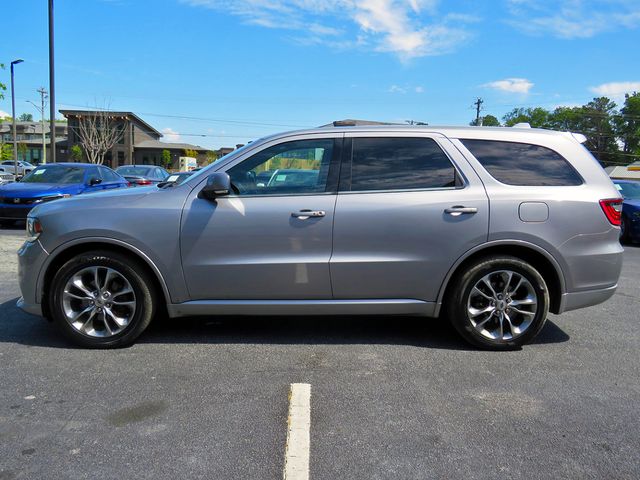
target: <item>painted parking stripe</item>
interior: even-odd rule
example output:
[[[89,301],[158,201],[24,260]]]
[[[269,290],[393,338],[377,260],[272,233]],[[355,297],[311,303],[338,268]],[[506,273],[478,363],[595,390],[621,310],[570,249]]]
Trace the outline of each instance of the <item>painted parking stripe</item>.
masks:
[[[289,407],[287,431],[287,438],[285,452],[285,459],[283,476],[284,480],[309,480],[309,472],[310,434],[310,404],[311,388],[310,384],[302,383],[295,383],[290,385],[289,398]]]

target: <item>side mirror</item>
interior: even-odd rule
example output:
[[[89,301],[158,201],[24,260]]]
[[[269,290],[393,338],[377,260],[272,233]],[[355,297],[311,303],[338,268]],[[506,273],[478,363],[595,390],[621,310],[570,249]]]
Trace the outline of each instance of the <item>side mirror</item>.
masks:
[[[231,191],[231,183],[229,175],[225,172],[216,172],[208,176],[205,186],[198,192],[198,197],[203,199],[214,200],[216,197],[228,195]]]
[[[91,186],[97,185],[101,183],[102,183],[102,179],[101,179],[94,177],[90,179],[89,184]]]

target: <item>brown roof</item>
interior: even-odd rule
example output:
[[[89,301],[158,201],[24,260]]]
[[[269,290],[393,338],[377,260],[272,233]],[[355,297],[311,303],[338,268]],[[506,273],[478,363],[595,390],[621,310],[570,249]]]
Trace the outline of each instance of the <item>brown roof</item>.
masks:
[[[143,125],[147,129],[151,131],[161,137],[164,135],[138,116],[132,112],[120,111],[109,111],[110,115],[117,116],[130,117],[137,122]],[[97,112],[96,110],[60,110],[58,111],[66,117],[73,116],[84,115]]]

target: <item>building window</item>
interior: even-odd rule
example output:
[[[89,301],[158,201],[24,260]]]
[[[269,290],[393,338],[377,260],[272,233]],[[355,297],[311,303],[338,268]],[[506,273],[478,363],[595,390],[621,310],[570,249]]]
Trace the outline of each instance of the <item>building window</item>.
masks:
[[[117,151],[118,166],[120,166],[124,165],[124,152],[120,151],[118,153]]]

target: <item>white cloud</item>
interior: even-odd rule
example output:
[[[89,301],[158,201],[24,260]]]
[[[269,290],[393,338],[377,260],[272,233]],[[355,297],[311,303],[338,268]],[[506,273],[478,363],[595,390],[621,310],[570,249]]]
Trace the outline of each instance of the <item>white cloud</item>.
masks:
[[[507,0],[508,9],[511,14],[510,23],[526,33],[542,35],[549,34],[556,37],[568,39],[579,38],[588,38],[607,31],[617,31],[622,28],[635,29],[640,23],[640,6],[638,0],[565,0],[561,2],[546,0],[533,2],[528,0]]]
[[[162,129],[161,132],[163,135],[163,141],[172,142],[178,142],[182,139],[181,138],[180,134],[169,127]]]
[[[620,101],[624,99],[624,95],[628,93],[630,94],[634,92],[640,92],[640,81],[635,82],[628,81],[626,82],[614,82],[606,83],[596,86],[590,88],[590,91],[600,96],[605,96]]]
[[[436,7],[438,0],[248,0],[180,0],[188,5],[213,9],[242,17],[247,23],[269,28],[300,31],[303,36],[293,38],[297,43],[310,45],[315,44],[324,44],[337,48],[364,48],[396,54],[403,60],[424,56],[448,53],[469,39],[471,34],[463,27],[467,24],[475,21],[475,17],[461,13],[451,12],[437,17]],[[353,25],[358,28],[353,33]]]
[[[508,79],[499,80],[487,83],[481,86],[486,88],[490,88],[510,93],[528,94],[530,90],[534,85],[533,83],[526,79],[522,78],[506,78]]]
[[[11,115],[9,113],[2,110],[0,110],[0,117],[2,118],[7,117],[11,117]]]
[[[410,92],[419,93],[423,93],[424,91],[424,87],[420,86],[411,87],[407,86],[403,86],[395,85],[396,84],[389,86],[388,92],[390,93],[394,93],[405,94]]]

